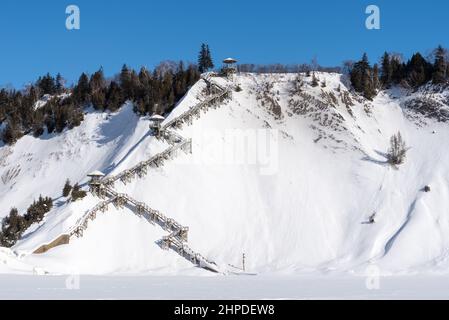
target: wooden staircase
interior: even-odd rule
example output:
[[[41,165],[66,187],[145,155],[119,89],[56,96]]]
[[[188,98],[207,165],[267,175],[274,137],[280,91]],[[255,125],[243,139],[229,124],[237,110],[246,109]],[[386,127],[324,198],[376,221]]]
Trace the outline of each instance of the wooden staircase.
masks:
[[[212,90],[219,91],[204,101],[199,103],[190,109],[186,111],[177,117],[169,121],[162,126],[162,130],[167,130],[165,129],[172,128],[177,129],[181,127],[185,123],[191,124],[194,117],[199,118],[201,114],[201,111],[206,111],[210,108],[217,108],[220,104],[222,102],[232,97],[232,89],[223,89],[217,85],[214,85]],[[207,82],[206,78],[202,79]]]
[[[170,147],[162,152],[153,156],[147,160],[141,162],[129,169],[123,171],[117,175],[108,177],[103,179],[102,183],[107,186],[112,187],[116,181],[120,181],[125,184],[130,182],[137,177],[141,178],[147,174],[149,168],[154,168],[161,167],[165,161],[170,159],[175,156],[178,151],[181,150],[185,152],[191,152],[192,143],[191,139],[184,139],[179,143],[175,144]],[[163,137],[167,136],[167,132],[164,132]]]
[[[73,237],[81,238],[88,227],[90,221],[94,221],[98,214],[106,212],[111,204],[120,209],[126,207],[139,217],[144,217],[150,224],[157,225],[170,233],[157,242],[164,251],[171,249],[194,264],[214,272],[222,272],[216,263],[207,259],[202,255],[196,252],[187,245],[189,228],[182,225],[175,220],[150,207],[146,204],[138,201],[126,194],[118,193],[113,189],[115,182],[119,181],[126,184],[137,178],[141,178],[146,175],[149,169],[160,167],[168,160],[176,156],[180,150],[187,153],[192,153],[192,140],[184,138],[170,129],[179,128],[185,123],[191,123],[194,117],[199,117],[202,111],[218,107],[220,103],[231,97],[232,89],[226,89],[211,81],[208,75],[202,78],[206,83],[211,96],[165,124],[161,129],[160,137],[168,143],[170,147],[146,160],[141,162],[129,169],[123,171],[116,175],[103,178],[100,183],[90,184],[90,192],[103,200],[81,217],[67,233],[63,235],[66,244]],[[43,253],[51,248],[48,244],[37,249],[34,253]]]
[[[97,216],[97,214],[106,212],[111,204],[120,209],[126,207],[138,216],[144,218],[153,225],[158,225],[170,234],[164,237],[157,242],[161,248],[165,250],[171,249],[191,262],[203,268],[216,272],[221,272],[217,264],[207,259],[203,256],[192,249],[187,245],[189,228],[182,225],[175,220],[166,216],[159,211],[151,208],[147,204],[137,201],[127,194],[119,193],[107,187],[103,186],[101,192],[97,192],[96,195],[101,194],[101,198],[107,198],[107,200],[103,201],[98,204],[77,221],[75,225],[69,233],[69,237],[82,237],[84,232],[88,227],[89,222],[94,220]]]

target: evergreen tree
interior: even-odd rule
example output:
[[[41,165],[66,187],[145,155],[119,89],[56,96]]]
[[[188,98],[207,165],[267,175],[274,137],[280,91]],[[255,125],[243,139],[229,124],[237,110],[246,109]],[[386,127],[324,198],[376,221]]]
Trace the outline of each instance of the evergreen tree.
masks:
[[[56,102],[53,102],[54,114],[55,129],[57,133],[61,133],[65,128],[68,122],[69,115],[68,114],[68,109],[57,105]]]
[[[71,103],[67,104],[62,107],[65,108],[66,116],[66,124],[69,130],[79,126],[84,119],[84,114],[82,110]]]
[[[373,67],[373,87],[376,91],[380,86],[379,71],[379,70],[377,62]]]
[[[399,55],[392,55],[391,58],[390,62],[392,75],[392,83],[395,84],[400,84],[405,77],[405,65],[402,61],[402,57]]]
[[[42,96],[43,95],[48,94],[52,95],[56,93],[57,89],[56,82],[54,78],[48,73],[44,76],[39,78],[37,82],[37,85],[40,90]]]
[[[407,74],[406,79],[408,84],[412,87],[418,87],[424,84],[429,81],[431,77],[431,73],[432,65],[424,59],[420,53],[415,53],[412,57],[408,62],[406,68],[406,72]]]
[[[71,180],[67,179],[65,184],[63,188],[63,193],[62,193],[64,197],[68,197],[70,194],[72,190],[72,185],[71,187],[70,181]]]
[[[13,246],[20,238],[22,234],[26,227],[26,223],[23,217],[18,214],[18,210],[16,208],[12,208],[8,216],[3,219],[2,221],[0,239],[0,246],[9,247]]]
[[[38,137],[42,135],[44,132],[44,114],[42,110],[36,110],[36,111],[33,115],[33,121],[31,129],[34,137]]]
[[[124,64],[120,73],[120,85],[123,92],[124,98],[126,100],[131,98],[131,71],[127,66],[128,65]]]
[[[381,82],[383,86],[387,88],[391,85],[392,79],[392,72],[390,56],[387,52],[385,52],[381,60],[382,60],[381,65]]]
[[[24,216],[24,218],[27,223],[26,227],[28,227],[32,224],[37,222],[41,222],[45,215],[45,214],[51,210],[53,206],[53,202],[51,198],[39,196],[39,200],[32,202],[34,203],[28,207],[27,212]]]
[[[48,197],[44,197],[40,196],[38,201],[34,201],[29,207],[26,214],[24,216],[20,216],[16,208],[12,208],[8,216],[3,219],[1,224],[0,239],[0,246],[9,247],[13,246],[21,237],[24,232],[28,228],[34,223],[42,221],[44,215],[52,209],[53,205],[52,199]]]
[[[446,50],[440,45],[435,51],[435,57],[434,68],[432,78],[433,83],[436,84],[440,84],[445,82],[447,78],[447,70],[448,66],[446,60]]]
[[[89,89],[91,97],[91,101],[94,108],[98,110],[99,109],[104,109],[106,102],[106,83],[103,71],[103,68],[101,68],[91,76],[89,83]]]
[[[55,89],[57,94],[62,94],[64,91],[65,84],[65,80],[59,72],[56,77],[55,85]]]
[[[81,105],[85,105],[90,102],[90,96],[89,79],[87,75],[88,74],[82,73],[78,81],[78,83],[73,90],[73,96],[77,104]]]
[[[365,98],[370,99],[374,97],[376,93],[375,87],[373,81],[373,71],[370,66],[368,59],[367,53],[364,53],[362,59],[354,64],[353,68],[350,74],[351,82],[353,86],[356,91],[362,93]]]
[[[202,43],[198,59],[198,68],[200,73],[204,73],[207,70],[206,65],[206,59],[207,53],[206,48],[206,44]]]
[[[44,119],[44,123],[47,128],[47,132],[50,134],[54,132],[55,128],[55,123],[53,115],[49,114],[47,114]]]
[[[203,43],[201,47],[198,59],[198,70],[202,73],[206,72],[211,69],[215,67],[214,66],[209,46]]]
[[[72,201],[76,201],[83,198],[87,195],[86,191],[82,190],[78,183],[74,185],[71,193],[71,197]]]
[[[106,96],[107,106],[108,110],[112,111],[116,111],[122,106],[125,101],[125,100],[122,93],[121,87],[114,81],[112,81],[108,89]]]
[[[200,79],[200,75],[197,69],[194,65],[189,65],[189,66],[186,72],[186,81],[187,89],[188,89]]]
[[[2,139],[5,144],[11,145],[15,144],[18,139],[22,136],[22,132],[19,130],[17,125],[15,121],[11,118],[7,122],[5,127],[2,133]]]
[[[214,65],[212,57],[210,50],[209,45],[206,45],[206,49],[207,57],[206,62],[207,70],[215,68],[214,67]]]
[[[115,111],[119,109],[127,99],[133,102],[137,113],[143,115],[149,113],[164,113],[171,110],[174,106],[200,77],[200,73],[195,65],[190,65],[186,68],[182,62],[176,63],[172,61],[162,63],[154,72],[150,72],[143,68],[137,73],[125,65],[119,77],[119,82],[113,81],[107,86],[102,67],[89,78],[87,74],[82,73],[70,96],[58,96],[66,91],[64,87],[64,80],[59,72],[55,79],[48,73],[21,91],[0,89],[0,122],[3,126],[0,137],[7,144],[14,144],[22,135],[32,133],[36,138],[43,134],[46,127],[49,134],[78,126],[84,118],[83,108],[91,103],[95,109]],[[45,94],[53,95],[46,103],[35,108],[36,102]],[[207,68],[212,67],[209,48],[204,46]]]

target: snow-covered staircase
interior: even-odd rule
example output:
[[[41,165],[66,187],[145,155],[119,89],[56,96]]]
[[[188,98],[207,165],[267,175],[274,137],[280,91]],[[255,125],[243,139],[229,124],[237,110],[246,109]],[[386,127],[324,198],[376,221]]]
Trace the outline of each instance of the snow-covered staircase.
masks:
[[[115,182],[119,181],[125,184],[137,178],[141,178],[147,174],[148,169],[162,166],[164,162],[175,156],[179,150],[191,153],[192,139],[186,139],[170,129],[179,128],[185,123],[191,123],[194,117],[199,117],[201,113],[211,107],[216,108],[222,102],[231,97],[232,89],[226,89],[211,81],[208,75],[202,78],[206,83],[210,97],[194,106],[177,117],[166,123],[161,129],[160,137],[169,143],[170,147],[146,160],[141,162],[129,169],[124,170],[118,174],[101,179],[99,183],[90,185],[90,192],[103,200],[81,217],[67,233],[59,236],[56,240],[49,244],[42,245],[33,253],[43,253],[58,245],[65,244],[73,237],[82,237],[90,222],[96,219],[98,213],[106,212],[111,204],[118,208],[127,207],[138,216],[143,217],[149,222],[159,226],[170,233],[159,241],[161,248],[167,250],[171,249],[194,264],[202,268],[215,272],[224,272],[215,262],[209,260],[191,248],[187,245],[189,228],[181,225],[180,223],[143,203],[136,200],[129,195],[117,192],[113,189]]]

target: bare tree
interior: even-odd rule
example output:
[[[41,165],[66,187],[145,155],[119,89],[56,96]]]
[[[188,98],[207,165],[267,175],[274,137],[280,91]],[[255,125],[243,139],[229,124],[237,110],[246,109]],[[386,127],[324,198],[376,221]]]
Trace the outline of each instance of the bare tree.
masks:
[[[405,160],[407,151],[406,145],[402,137],[400,132],[397,132],[399,133],[393,135],[390,139],[390,147],[387,154],[387,158],[389,163],[394,165],[398,165],[402,164]]]

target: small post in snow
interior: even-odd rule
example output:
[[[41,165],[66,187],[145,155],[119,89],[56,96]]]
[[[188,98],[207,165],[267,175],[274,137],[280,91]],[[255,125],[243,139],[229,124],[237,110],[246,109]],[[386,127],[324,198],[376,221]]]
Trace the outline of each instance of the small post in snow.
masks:
[[[245,256],[246,258],[245,253],[243,253],[242,258],[242,270],[245,271],[246,271],[245,268],[246,270],[245,265]]]

